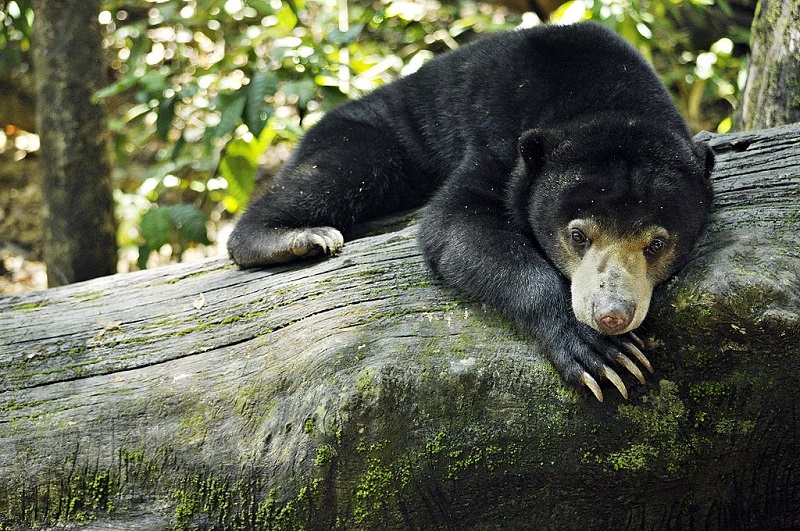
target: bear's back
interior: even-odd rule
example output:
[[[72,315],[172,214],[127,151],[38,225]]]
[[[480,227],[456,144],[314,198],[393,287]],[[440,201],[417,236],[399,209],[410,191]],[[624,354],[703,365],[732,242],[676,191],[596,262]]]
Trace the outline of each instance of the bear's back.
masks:
[[[351,119],[380,125],[389,124],[398,142],[422,172],[442,179],[470,157],[490,157],[503,168],[510,170],[517,160],[516,142],[524,131],[537,128],[561,127],[603,114],[617,114],[652,122],[680,132],[688,138],[689,133],[674,103],[653,69],[633,47],[613,32],[595,23],[582,23],[569,26],[542,26],[490,35],[433,59],[419,70],[335,111]]]

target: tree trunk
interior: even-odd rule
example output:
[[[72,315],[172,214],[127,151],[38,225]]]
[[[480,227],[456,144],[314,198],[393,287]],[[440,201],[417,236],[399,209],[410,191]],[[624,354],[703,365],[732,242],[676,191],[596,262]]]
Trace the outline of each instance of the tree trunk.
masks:
[[[102,106],[92,101],[92,95],[106,80],[98,18],[100,0],[34,0],[34,62],[36,74],[38,129],[41,136],[42,180],[45,214],[44,257],[48,272],[48,285],[55,286],[111,274],[116,271],[116,239],[105,111]]]
[[[749,130],[771,127],[800,122],[800,0],[761,0],[752,27],[750,61],[746,86],[743,94],[738,122],[738,129]]]
[[[111,277],[23,296],[0,298],[0,527],[4,529],[93,522],[94,529],[493,529],[796,529],[800,524],[800,391],[795,370],[800,362],[800,209],[800,125],[752,133],[709,136],[719,158],[715,172],[716,210],[693,262],[654,297],[651,314],[641,332],[656,370],[645,386],[628,379],[631,396],[627,402],[609,388],[603,405],[586,393],[567,391],[531,339],[522,336],[492,310],[438,285],[427,271],[416,247],[414,222],[348,242],[339,257],[256,271],[241,271],[223,259]]]

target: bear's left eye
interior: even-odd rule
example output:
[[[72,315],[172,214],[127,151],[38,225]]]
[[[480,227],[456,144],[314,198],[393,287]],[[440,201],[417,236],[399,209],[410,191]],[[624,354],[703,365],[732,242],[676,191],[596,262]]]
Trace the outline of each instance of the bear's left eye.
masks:
[[[646,256],[650,257],[654,257],[662,252],[666,249],[667,244],[665,240],[661,238],[655,238],[645,247],[644,252]]]
[[[570,239],[573,246],[579,249],[586,247],[590,244],[590,240],[581,230],[576,228],[571,228],[569,235]]]

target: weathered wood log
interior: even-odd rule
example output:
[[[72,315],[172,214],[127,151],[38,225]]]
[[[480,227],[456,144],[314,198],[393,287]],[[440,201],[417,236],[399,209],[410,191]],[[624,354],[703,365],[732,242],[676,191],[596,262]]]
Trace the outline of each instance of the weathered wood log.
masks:
[[[0,298],[0,530],[79,523],[98,529],[218,528],[235,529],[783,529],[800,527],[800,388],[796,372],[800,359],[800,125],[751,133],[708,136],[719,157],[715,172],[716,208],[709,231],[690,266],[658,292],[643,331],[656,372],[644,387],[629,381],[632,397],[626,402],[609,388],[605,404],[564,388],[531,339],[519,335],[493,311],[438,285],[429,274],[416,248],[414,222],[349,242],[341,254],[331,259],[257,271],[240,271],[223,259],[104,278],[27,295]]]

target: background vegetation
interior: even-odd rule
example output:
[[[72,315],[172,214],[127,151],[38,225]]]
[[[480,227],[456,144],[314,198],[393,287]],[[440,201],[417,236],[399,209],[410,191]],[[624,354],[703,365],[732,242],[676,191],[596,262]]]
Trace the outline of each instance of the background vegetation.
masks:
[[[280,166],[303,131],[332,107],[415,70],[435,54],[454,48],[480,34],[533,23],[535,16],[515,12],[498,3],[418,1],[266,0],[114,0],[106,2],[100,20],[107,30],[105,41],[109,70],[108,86],[95,95],[108,105],[112,135],[115,195],[119,225],[118,242],[123,260],[145,268],[154,250],[178,260],[187,248],[222,238],[220,227],[243,209],[254,190]],[[552,23],[594,18],[613,28],[635,44],[655,65],[693,129],[727,130],[743,86],[748,32],[725,0],[575,0],[562,5],[551,16]],[[33,14],[29,0],[0,1],[0,79],[23,79],[28,67]],[[36,151],[36,141],[0,116],[0,151],[14,149],[16,160]]]

